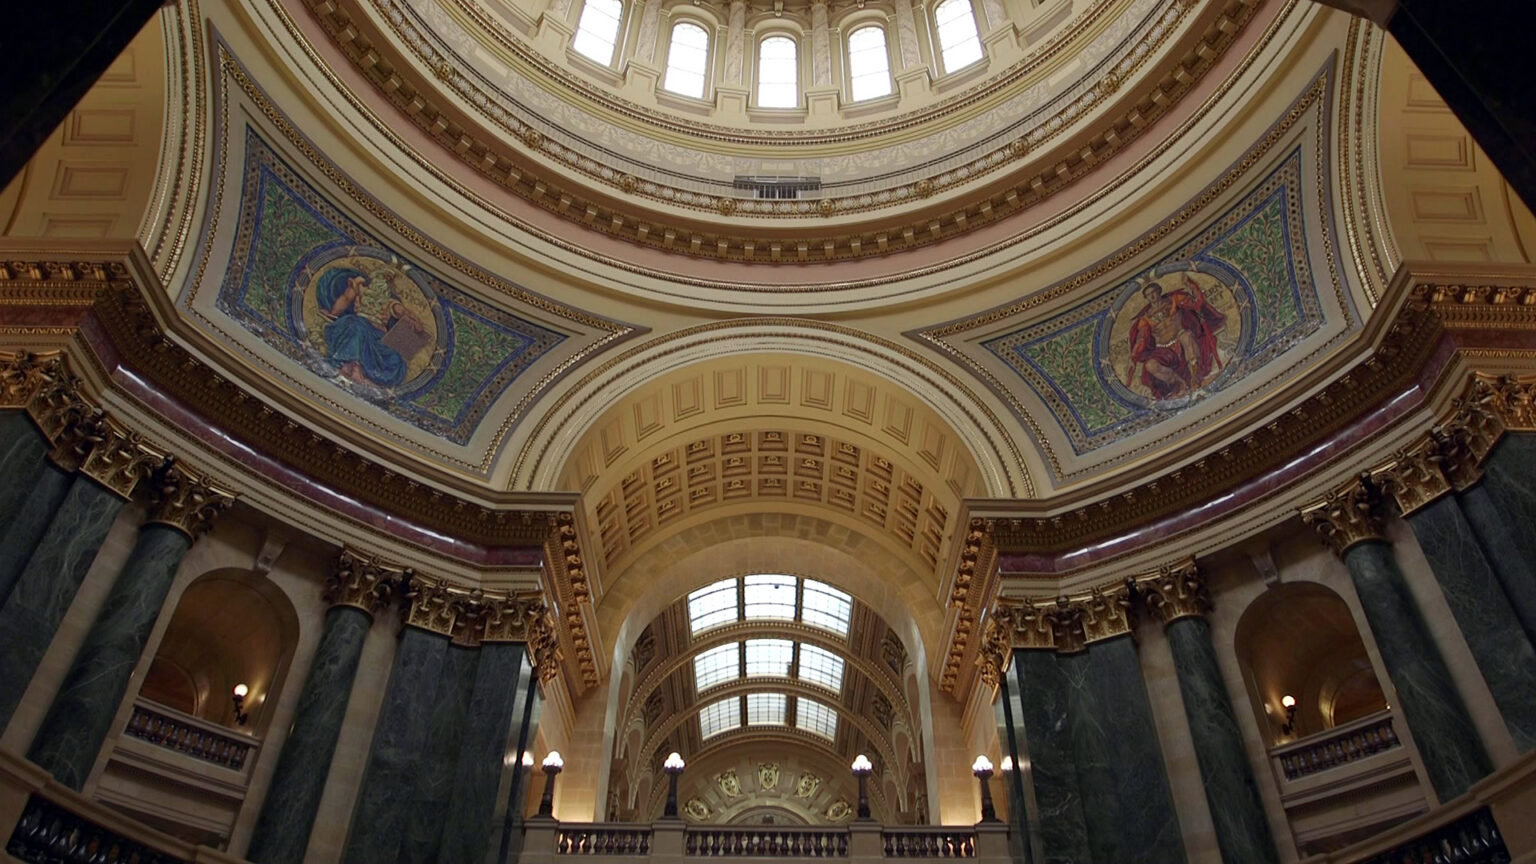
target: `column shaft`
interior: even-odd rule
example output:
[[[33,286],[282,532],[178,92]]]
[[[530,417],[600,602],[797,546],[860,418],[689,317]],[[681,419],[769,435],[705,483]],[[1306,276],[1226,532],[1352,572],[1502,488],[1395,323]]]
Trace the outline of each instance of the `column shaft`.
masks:
[[[27,755],[69,788],[81,789],[109,732],[132,675],[162,609],[180,563],[193,542],[189,535],[173,526],[151,522],[142,527],[132,553],[112,587],[66,677]]]
[[[523,841],[522,831],[527,799],[533,783],[532,774],[535,769],[517,765],[511,776],[507,806],[502,825],[501,835],[495,860],[496,864],[508,864],[519,860]],[[519,754],[530,751],[536,736],[542,709],[543,697],[536,679],[536,668],[528,666],[518,680],[527,679],[523,701],[521,705],[516,730],[517,750]]]
[[[1504,435],[1485,461],[1483,487],[1499,510],[1515,529],[1512,539],[1519,551],[1527,574],[1536,574],[1536,531],[1529,530],[1529,526],[1536,525],[1536,433],[1509,432]]]
[[[1217,663],[1208,623],[1199,616],[1185,616],[1170,621],[1166,628],[1193,743],[1224,864],[1278,864],[1278,855],[1237,720]]]
[[[497,794],[509,749],[508,742],[516,708],[527,697],[521,692],[532,684],[521,672],[528,651],[523,643],[487,642],[482,644],[469,709],[469,721],[465,729],[458,757],[437,860],[442,864],[484,861],[488,854]]]
[[[63,501],[25,565],[0,612],[0,728],[8,725],[57,629],[113,523],[127,501],[82,474],[74,479]]]
[[[1536,643],[1536,577],[1522,550],[1519,535],[1530,535],[1534,532],[1517,530],[1517,526],[1509,520],[1509,511],[1501,510],[1490,493],[1487,484],[1481,483],[1459,493],[1458,502],[1501,586],[1527,638]]]
[[[1440,801],[1447,801],[1465,792],[1475,781],[1489,773],[1493,768],[1449,671],[1405,585],[1388,543],[1372,538],[1352,545],[1342,554],[1363,609],[1428,774]]]
[[[61,507],[75,480],[75,475],[59,468],[45,459],[41,468],[27,480],[30,485],[21,507],[13,515],[0,534],[0,606],[7,602],[24,568],[41,541],[54,517]]]
[[[1036,806],[1043,864],[1085,864],[1092,861],[1089,851],[1087,830],[1068,717],[1069,710],[1066,679],[1055,651],[1016,650],[1013,665],[1020,683],[1019,748],[1021,757],[1027,760]]]
[[[449,649],[449,637],[413,627],[405,627],[400,637],[390,679],[377,723],[364,776],[359,789],[342,861],[348,864],[393,864],[400,855],[415,798],[414,794],[434,698]]]
[[[453,785],[474,686],[480,652],[478,648],[450,645],[445,659],[428,721],[426,740],[422,748],[413,787],[415,795],[414,803],[403,817],[409,822],[398,861],[402,864],[426,864],[437,859],[450,800],[454,792]]]
[[[1187,860],[1135,647],[1128,635],[1093,643],[1087,651],[1061,658],[1068,682],[1069,716],[1092,858],[1095,864],[1175,864]]]
[[[22,509],[29,504],[39,475],[43,468],[49,443],[24,411],[11,410],[0,412],[0,478],[4,478],[0,483],[0,531],[4,530]],[[4,591],[0,589],[0,602],[3,602]]]
[[[1023,778],[1026,762],[1019,722],[1022,710],[1016,689],[1017,675],[1012,668],[1001,670],[998,679],[998,696],[1001,718],[1001,740],[1003,755],[1012,761],[1013,769],[1002,772],[1009,804],[1009,820],[1011,835],[1011,852],[1015,859],[1027,864],[1033,862],[1032,831],[1025,801]]]
[[[245,857],[256,864],[302,864],[343,722],[363,647],[372,619],[368,612],[354,606],[336,605],[327,612],[324,628],[299,699],[289,733],[283,745]]]
[[[1452,495],[1443,495],[1411,513],[1407,518],[1518,748],[1523,752],[1536,746],[1536,654],[1474,532]]]

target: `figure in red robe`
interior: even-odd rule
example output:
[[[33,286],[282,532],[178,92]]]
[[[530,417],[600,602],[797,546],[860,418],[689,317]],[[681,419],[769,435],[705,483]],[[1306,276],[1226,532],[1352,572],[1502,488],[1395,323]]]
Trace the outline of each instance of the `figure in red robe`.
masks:
[[[1154,281],[1141,289],[1146,304],[1133,320],[1129,335],[1131,361],[1125,384],[1130,386],[1139,369],[1141,383],[1159,401],[1183,396],[1206,383],[1220,371],[1222,362],[1218,352],[1217,335],[1226,324],[1226,317],[1209,303],[1197,282],[1185,274],[1183,288],[1164,293],[1160,285]]]

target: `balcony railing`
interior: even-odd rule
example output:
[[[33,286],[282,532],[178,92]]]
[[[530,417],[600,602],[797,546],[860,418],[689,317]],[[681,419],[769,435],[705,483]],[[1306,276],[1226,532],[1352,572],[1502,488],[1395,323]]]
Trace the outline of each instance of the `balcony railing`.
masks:
[[[637,826],[602,824],[561,823],[556,836],[556,853],[563,855],[648,855],[650,851],[651,830],[649,826]]]
[[[6,846],[6,853],[18,861],[54,864],[179,864],[186,864],[190,859],[176,856],[130,840],[64,807],[33,794],[29,800]]]
[[[958,830],[940,827],[917,826],[919,827],[885,828],[882,833],[884,856],[890,858],[918,858],[973,859],[977,857],[976,836],[973,830]]]
[[[698,857],[786,857],[809,858],[846,858],[849,853],[849,835],[847,829],[773,826],[722,826],[718,827],[689,827],[686,832],[685,854]]]
[[[132,715],[125,729],[125,734],[203,761],[241,772],[259,741],[249,736],[231,732],[220,726],[144,699],[135,700]]]
[[[1277,761],[1286,780],[1293,780],[1356,761],[1379,752],[1400,746],[1390,712],[1384,711],[1273,749],[1270,753]]]

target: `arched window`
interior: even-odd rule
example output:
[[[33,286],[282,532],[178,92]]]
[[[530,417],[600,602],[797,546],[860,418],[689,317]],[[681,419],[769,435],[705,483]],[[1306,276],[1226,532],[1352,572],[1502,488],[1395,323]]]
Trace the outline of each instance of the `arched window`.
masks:
[[[970,0],[944,0],[935,8],[934,17],[944,71],[952,72],[970,65],[982,59],[983,55]]]
[[[709,51],[709,34],[701,27],[686,20],[673,25],[663,86],[668,91],[689,97],[700,98],[704,97]]]
[[[882,27],[873,25],[858,28],[848,38],[848,62],[850,73],[851,100],[858,101],[889,95],[892,91],[885,31]]]
[[[797,43],[787,36],[770,36],[760,42],[758,64],[758,104],[762,107],[799,108]]]
[[[613,62],[614,51],[622,13],[622,0],[586,0],[579,21],[573,47],[580,54],[604,65],[609,65]]]

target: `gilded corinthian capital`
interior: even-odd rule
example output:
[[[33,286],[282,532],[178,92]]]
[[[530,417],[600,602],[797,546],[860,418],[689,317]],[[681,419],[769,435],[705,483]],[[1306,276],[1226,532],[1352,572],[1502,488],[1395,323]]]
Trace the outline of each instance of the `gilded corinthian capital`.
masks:
[[[383,564],[377,557],[367,556],[351,549],[343,549],[333,571],[326,579],[324,597],[329,604],[352,606],[372,615],[387,605],[393,593],[400,589],[400,583],[407,575],[407,571]]]
[[[1012,606],[997,605],[987,617],[979,648],[978,663],[982,680],[990,686],[997,686],[1008,665],[1012,650],[1012,635],[1018,610]]]
[[[1385,539],[1384,526],[1384,497],[1377,481],[1367,472],[1330,493],[1320,501],[1302,508],[1301,515],[1304,523],[1314,528],[1338,556],[1342,557],[1349,548],[1361,542]]]
[[[236,494],[216,486],[207,476],[197,473],[170,459],[149,481],[152,506],[149,522],[168,525],[181,531],[194,540],[211,529],[217,516],[232,506]]]
[[[1155,574],[1137,580],[1137,589],[1166,626],[1176,620],[1187,617],[1203,617],[1209,612],[1211,605],[1205,580],[1194,560],[1190,559],[1175,565],[1165,565]]]

